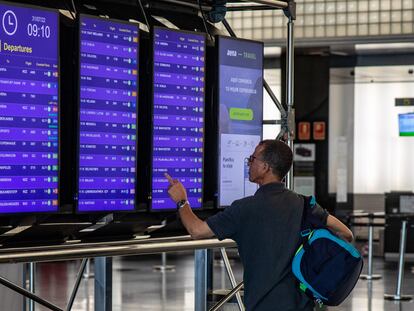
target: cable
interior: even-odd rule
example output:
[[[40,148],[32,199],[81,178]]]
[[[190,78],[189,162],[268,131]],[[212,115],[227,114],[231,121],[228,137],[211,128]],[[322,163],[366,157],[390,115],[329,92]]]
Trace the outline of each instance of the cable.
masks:
[[[74,20],[76,19],[74,14],[73,14],[72,10],[66,1],[63,2],[65,7],[73,19]]]
[[[140,8],[145,20],[146,26],[147,24],[148,31],[150,31],[151,27],[150,29],[150,24],[149,24],[145,10],[142,4],[141,0],[137,0],[137,4]]]
[[[75,15],[77,15],[76,4],[75,6],[74,0],[71,0],[71,1]]]
[[[201,0],[196,1],[198,2],[199,10],[200,10],[203,22],[207,35],[208,34],[212,41],[214,41],[214,39],[212,35],[210,33],[207,27],[207,23],[206,18],[202,9]]]

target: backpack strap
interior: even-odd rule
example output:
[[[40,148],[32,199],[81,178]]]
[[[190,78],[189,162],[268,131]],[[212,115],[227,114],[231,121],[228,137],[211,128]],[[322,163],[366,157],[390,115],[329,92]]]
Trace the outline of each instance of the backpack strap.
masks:
[[[312,224],[307,220],[307,215],[310,209],[314,207],[316,203],[316,200],[314,196],[307,196],[301,195],[304,201],[302,216],[301,223],[301,229],[300,234],[302,238],[302,244],[306,251],[307,243],[309,236],[313,230]]]

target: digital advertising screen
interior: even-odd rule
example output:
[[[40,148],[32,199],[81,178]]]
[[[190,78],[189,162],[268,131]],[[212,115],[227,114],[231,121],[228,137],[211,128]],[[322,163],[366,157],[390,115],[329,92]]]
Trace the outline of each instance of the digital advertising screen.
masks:
[[[0,18],[1,22],[0,41],[0,199],[0,214],[7,213],[21,213],[54,212],[58,211],[59,165],[59,19],[57,11],[49,10],[26,6],[17,6],[0,3]]]
[[[204,138],[204,125],[205,93],[204,89],[205,71],[205,35],[200,33],[182,32],[160,28],[154,28],[153,47],[154,58],[153,71],[153,134],[152,141],[153,149],[152,153],[151,210],[161,210],[176,209],[175,203],[168,196],[168,181],[163,175],[168,172],[173,178],[181,181],[186,188],[191,207],[196,209],[202,207],[203,188]]]
[[[414,137],[414,113],[408,113],[406,114],[399,114],[399,135],[402,136],[410,136]]]
[[[263,43],[220,36],[218,40],[218,53],[219,57],[218,80],[219,129],[219,173],[219,190],[218,207],[229,206],[235,200],[254,194],[257,189],[257,185],[249,181],[248,157],[253,153],[256,146],[262,139],[263,97]]]
[[[126,211],[135,210],[136,169],[137,153],[136,145],[137,135],[137,119],[139,28],[134,24],[106,19],[80,15],[80,42],[79,133],[78,196],[77,208],[79,212]]]

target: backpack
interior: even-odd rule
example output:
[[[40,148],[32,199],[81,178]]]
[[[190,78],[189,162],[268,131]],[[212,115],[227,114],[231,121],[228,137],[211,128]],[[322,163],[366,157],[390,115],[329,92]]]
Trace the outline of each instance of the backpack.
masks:
[[[356,284],[358,280],[363,267],[363,260],[358,250],[351,244],[340,238],[327,228],[319,228],[315,229],[306,221],[306,217],[308,209],[312,209],[316,204],[315,198],[313,197],[304,197],[304,208],[301,229],[302,243],[298,249],[293,259],[292,266],[293,273],[299,282],[299,289],[306,293],[308,297],[312,299],[320,305],[335,306],[341,304],[350,293]]]

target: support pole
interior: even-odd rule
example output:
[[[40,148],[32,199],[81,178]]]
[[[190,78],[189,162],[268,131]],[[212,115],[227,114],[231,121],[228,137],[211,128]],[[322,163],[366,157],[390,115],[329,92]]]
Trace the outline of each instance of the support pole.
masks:
[[[31,292],[21,287],[16,285],[8,280],[2,277],[0,277],[0,284],[1,284],[18,293],[44,306],[50,310],[57,311],[63,311],[62,309],[55,305],[54,305],[48,301],[37,296]]]
[[[68,303],[66,310],[66,311],[70,311],[71,310],[78,291],[79,287],[81,281],[86,267],[88,262],[89,262],[87,258],[86,258],[82,260],[77,276],[74,287],[72,291],[71,296]]]
[[[90,268],[90,266],[91,260],[88,260],[86,264],[86,267],[84,271],[83,278],[88,279],[91,277]]]
[[[230,263],[226,252],[225,248],[220,248],[221,255],[223,259],[223,260],[229,279],[233,290],[237,285]],[[240,311],[244,311],[244,307],[243,302],[239,291],[236,294],[236,298],[238,305]]]
[[[162,273],[169,272],[174,272],[175,270],[175,266],[173,265],[167,265],[167,254],[168,253],[165,252],[161,253],[161,265],[157,265],[153,266],[153,271],[157,271]],[[161,224],[164,226],[167,224],[167,220],[163,220]]]
[[[360,278],[366,280],[370,281],[374,280],[378,280],[382,278],[382,276],[378,274],[373,274],[373,214],[369,214],[369,222],[368,227],[369,231],[368,252],[368,274],[364,274],[360,276]]]
[[[407,295],[403,295],[401,294],[404,275],[405,255],[406,240],[407,230],[407,222],[408,222],[405,218],[402,222],[402,224],[400,236],[400,242],[399,263],[398,274],[396,292],[395,294],[386,294],[385,293],[384,298],[388,300],[393,300],[397,301],[410,300],[412,299],[412,296]]]
[[[243,288],[244,284],[245,283],[241,282],[234,288],[233,288],[231,292],[221,300],[213,307],[208,311],[217,311],[238,292]]]
[[[368,303],[367,307],[367,311],[372,311],[372,307],[373,293],[373,283],[371,282],[367,282],[367,303]]]
[[[161,265],[157,265],[153,266],[153,271],[157,271],[162,273],[167,272],[175,272],[175,265],[167,265],[167,253],[163,252],[162,254],[161,252]]]
[[[27,265],[29,265],[29,291],[34,294],[35,292],[35,278],[36,266],[34,262],[31,262]],[[29,311],[35,311],[35,305],[33,300],[31,298],[29,301]]]
[[[287,27],[287,44],[286,59],[287,57],[286,66],[286,93],[288,118],[293,114],[294,96],[294,20],[292,16],[289,16]],[[291,169],[288,174],[286,178],[286,184],[288,189],[293,189],[293,169]],[[293,150],[293,129],[288,126],[287,139],[289,147]]]
[[[268,94],[271,98],[274,103],[279,111],[280,111],[282,116],[286,115],[286,110],[279,101],[271,89],[271,88],[267,82],[267,81],[263,79],[263,84],[264,88],[267,92]]]
[[[25,289],[27,289],[27,264],[23,264],[23,272],[22,287]],[[22,307],[22,311],[27,311],[27,299],[23,294],[22,298],[22,302],[23,306]]]
[[[95,311],[112,311],[112,257],[98,257],[94,259],[95,269]]]
[[[242,0],[240,1],[247,2],[252,2],[256,3],[270,6],[274,8],[285,8],[289,5],[284,1],[270,0],[252,0],[254,1],[246,0]]]
[[[207,311],[207,249],[200,249],[195,251],[195,296],[194,294],[195,302],[195,306],[194,311]]]

